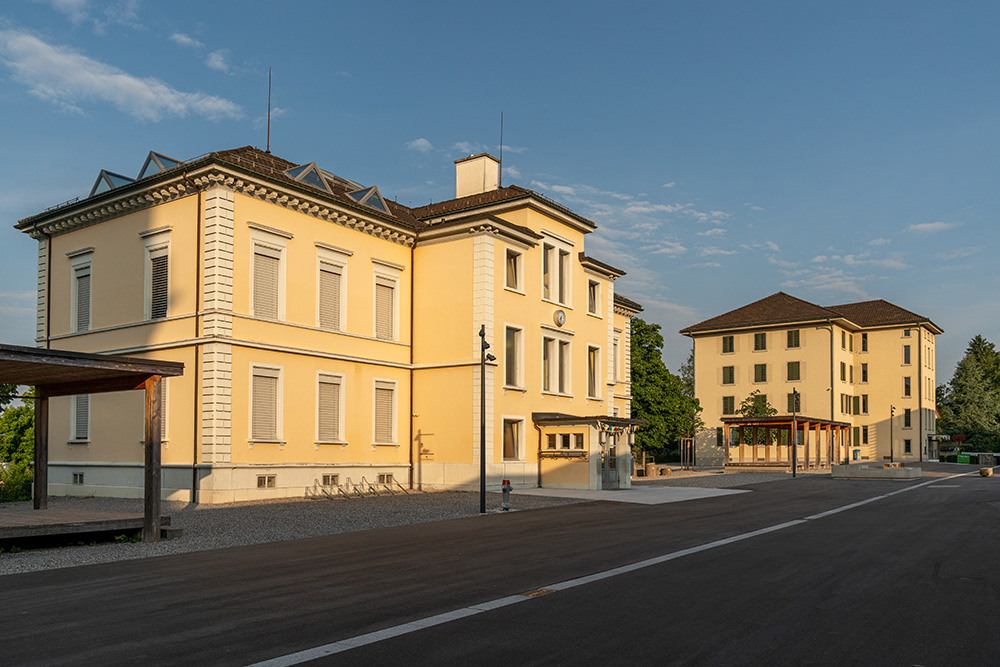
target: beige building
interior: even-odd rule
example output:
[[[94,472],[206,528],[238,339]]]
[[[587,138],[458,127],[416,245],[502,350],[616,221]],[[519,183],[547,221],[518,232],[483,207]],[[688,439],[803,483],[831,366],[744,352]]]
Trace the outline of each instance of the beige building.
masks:
[[[745,448],[741,455],[734,431],[723,432],[723,420],[733,421],[741,402],[756,390],[783,416],[792,415],[793,391],[800,397],[795,412],[800,422],[815,424],[816,430],[807,431],[808,443],[800,443],[800,463],[808,452],[823,465],[839,461],[919,461],[928,458],[928,436],[935,434],[935,336],[944,332],[929,319],[882,300],[823,307],[780,292],[679,331],[693,339],[695,359],[695,386],[707,429],[698,438],[699,463],[723,463],[725,441],[729,441],[727,465],[740,463],[787,465],[790,450],[779,442],[750,456]],[[836,424],[850,428],[846,444],[836,440]]]
[[[19,222],[16,227],[38,241],[38,346],[184,362],[185,375],[163,381],[163,496],[207,502],[330,493],[368,483],[437,488],[479,488],[480,410],[486,410],[487,476],[492,489],[508,478],[517,486],[627,487],[629,456],[629,321],[642,307],[615,293],[615,280],[625,273],[585,254],[585,242],[595,223],[528,189],[500,185],[499,161],[486,154],[456,162],[456,199],[412,209],[383,197],[378,189],[337,176],[311,162],[296,164],[250,147],[212,153],[185,163],[151,152],[135,179],[102,170],[91,194]],[[50,492],[54,494],[141,495],[144,445],[138,394],[108,394],[51,400]],[[483,325],[494,356],[480,377],[481,330]]]

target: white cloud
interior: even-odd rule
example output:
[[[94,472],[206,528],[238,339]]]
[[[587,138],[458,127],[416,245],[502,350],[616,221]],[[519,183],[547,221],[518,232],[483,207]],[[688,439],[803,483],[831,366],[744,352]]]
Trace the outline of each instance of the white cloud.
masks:
[[[551,191],[556,193],[570,196],[575,195],[575,189],[571,187],[567,186],[556,185],[552,185],[550,188]]]
[[[36,291],[11,291],[9,292],[0,292],[0,298],[20,300],[34,300],[36,297]]]
[[[781,252],[780,248],[777,244],[772,241],[768,241],[763,245],[769,249],[775,252]]]
[[[820,255],[816,256],[809,261],[813,262],[818,263],[826,262],[829,258],[825,255]]]
[[[525,147],[518,147],[514,146],[502,145],[502,151],[505,153],[509,153],[520,154],[528,149]]]
[[[935,257],[940,260],[945,260],[945,261],[963,258],[971,256],[981,251],[982,247],[977,247],[973,248],[959,248],[951,251],[939,253]]]
[[[918,233],[931,233],[945,231],[952,229],[961,225],[959,222],[945,222],[939,221],[937,222],[913,224],[907,227],[907,231]]]
[[[175,33],[170,35],[170,39],[182,47],[201,49],[205,46],[199,41],[183,33]]]
[[[704,262],[702,263],[698,263],[689,265],[689,268],[721,268],[722,264],[715,262]]]
[[[755,205],[750,202],[745,202],[744,205],[745,206],[749,208],[754,211],[762,211],[767,210],[762,207]]]
[[[167,116],[184,117],[193,114],[212,120],[243,118],[243,110],[239,105],[227,99],[202,93],[191,93],[177,90],[157,79],[136,77],[113,66],[94,60],[67,47],[53,46],[26,32],[14,30],[0,30],[0,58],[13,73],[13,78],[28,87],[31,94],[71,112],[83,113],[78,104],[84,100],[108,103],[138,120],[156,122]]]
[[[221,49],[211,52],[206,59],[206,65],[211,69],[225,73],[230,73],[230,66],[227,60],[230,52],[226,49]]]
[[[768,258],[769,263],[783,268],[788,269],[797,268],[800,264],[796,262],[792,262],[773,257]]]
[[[272,121],[279,118],[286,116],[289,112],[288,108],[272,107],[270,115]],[[260,129],[266,128],[268,119],[266,113],[254,119],[253,125],[255,129],[259,130]]]
[[[726,233],[726,229],[721,227],[717,227],[700,232],[697,232],[697,235],[702,236],[721,236]]]
[[[424,138],[419,138],[405,144],[406,148],[423,153],[433,150],[433,144]]]
[[[666,205],[662,204],[652,204],[647,201],[630,203],[624,210],[624,214],[645,213],[675,213],[684,210],[685,206],[681,204]]]
[[[508,166],[502,168],[503,174],[517,179],[522,178],[522,174],[516,167],[512,166]]]
[[[735,255],[739,252],[735,250],[725,250],[720,248],[714,247],[706,247],[701,249],[699,253],[701,256],[724,255]]]
[[[663,242],[658,249],[652,251],[651,254],[661,254],[673,256],[680,255],[687,252],[687,248],[678,242]]]
[[[462,142],[457,142],[452,146],[452,150],[457,151],[466,155],[470,155],[488,152],[489,147],[484,144],[476,142],[460,141]]]
[[[661,187],[666,188],[672,188],[676,186],[675,182],[672,181],[662,185]]]
[[[891,243],[891,239],[881,238],[871,240],[868,245],[875,246],[887,245]]]
[[[88,14],[87,10],[88,0],[48,0],[47,4],[49,4],[54,10],[63,14],[71,21],[76,24],[80,23],[87,18]]]

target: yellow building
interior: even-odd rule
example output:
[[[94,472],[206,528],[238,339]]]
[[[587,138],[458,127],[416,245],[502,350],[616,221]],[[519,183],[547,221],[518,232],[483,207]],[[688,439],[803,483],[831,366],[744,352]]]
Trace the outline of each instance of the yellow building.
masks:
[[[781,292],[679,331],[693,339],[695,362],[695,386],[707,429],[698,436],[699,463],[723,463],[723,442],[729,440],[727,464],[788,465],[788,444],[757,449],[756,455],[740,454],[733,431],[723,432],[723,421],[732,422],[742,401],[756,390],[783,416],[792,414],[793,391],[800,397],[795,411],[799,420],[817,425],[846,424],[850,430],[849,441],[841,444],[824,430],[807,431],[809,442],[800,444],[799,457],[812,453],[812,463],[827,464],[839,461],[919,461],[928,458],[928,436],[935,434],[935,336],[944,332],[929,319],[882,300],[822,307]]]
[[[17,227],[38,241],[38,346],[184,362],[185,375],[164,382],[163,485],[165,497],[210,502],[318,494],[367,482],[431,488],[479,488],[480,410],[485,409],[487,477],[492,488],[507,478],[516,486],[616,487],[629,485],[629,447],[629,321],[642,307],[615,293],[614,281],[625,273],[585,254],[585,238],[595,224],[529,189],[500,185],[499,161],[485,154],[456,161],[456,199],[412,209],[384,198],[378,190],[337,176],[312,163],[296,164],[246,146],[182,162],[151,152],[135,180],[103,170],[90,195],[19,222]],[[83,395],[51,402],[50,494],[141,495],[143,438],[136,395]],[[485,367],[486,402],[480,406],[482,326],[494,358]]]

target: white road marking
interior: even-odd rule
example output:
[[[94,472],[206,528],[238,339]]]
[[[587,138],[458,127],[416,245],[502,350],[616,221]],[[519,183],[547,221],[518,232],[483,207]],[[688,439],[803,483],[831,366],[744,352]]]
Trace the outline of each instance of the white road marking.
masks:
[[[305,650],[254,663],[248,667],[290,667],[331,655],[496,609],[534,599],[523,595],[512,595],[424,618]],[[722,539],[585,576],[536,588],[561,591],[628,573],[694,554],[788,528],[861,506],[902,493],[954,478],[979,473],[964,473],[922,483],[807,517]]]

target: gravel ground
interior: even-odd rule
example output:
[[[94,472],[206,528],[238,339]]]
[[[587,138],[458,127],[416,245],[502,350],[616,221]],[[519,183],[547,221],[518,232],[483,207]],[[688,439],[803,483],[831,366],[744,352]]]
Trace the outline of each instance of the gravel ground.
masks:
[[[296,499],[198,506],[177,502],[163,502],[163,513],[171,516],[171,527],[184,527],[182,537],[153,544],[133,543],[115,543],[30,550],[0,554],[0,575],[116,561],[277,541],[474,516],[479,515],[479,494],[474,492],[438,492],[353,499],[307,500]],[[143,513],[143,499],[49,497],[49,507],[55,509],[68,508]],[[527,496],[515,497],[514,506],[516,511],[581,502],[575,499]],[[501,494],[489,493],[487,497],[488,511],[498,511],[502,501]],[[0,513],[13,509],[30,509],[29,501],[0,504]]]

